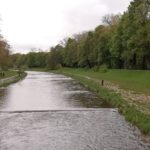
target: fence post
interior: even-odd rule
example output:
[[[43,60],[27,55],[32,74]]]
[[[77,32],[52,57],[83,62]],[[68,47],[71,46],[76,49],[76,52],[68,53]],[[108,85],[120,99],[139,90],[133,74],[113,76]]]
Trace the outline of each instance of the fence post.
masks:
[[[104,80],[102,78],[101,83],[101,85],[104,86]]]

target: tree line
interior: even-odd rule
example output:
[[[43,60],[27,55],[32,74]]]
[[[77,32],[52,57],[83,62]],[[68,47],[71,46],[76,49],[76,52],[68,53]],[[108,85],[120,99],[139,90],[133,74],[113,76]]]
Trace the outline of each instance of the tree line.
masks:
[[[106,15],[102,18],[103,23],[97,27],[96,27],[94,31],[85,32],[81,34],[77,34],[71,37],[67,38],[57,45],[51,48],[49,52],[31,52],[27,54],[15,54],[11,55],[11,61],[13,65],[18,67],[25,66],[32,68],[33,67],[46,67],[50,69],[56,69],[62,66],[65,67],[78,67],[87,68],[100,67],[105,65],[109,68],[125,69],[150,69],[150,0],[135,0],[130,3],[127,11],[122,14],[112,15]]]

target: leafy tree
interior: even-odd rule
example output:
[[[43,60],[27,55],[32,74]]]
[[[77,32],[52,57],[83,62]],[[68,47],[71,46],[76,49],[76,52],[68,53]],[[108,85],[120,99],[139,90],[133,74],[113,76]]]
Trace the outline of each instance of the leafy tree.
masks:
[[[116,32],[113,37],[112,52],[115,57],[120,64],[118,65],[122,67],[122,62],[124,68],[141,69],[149,69],[150,67],[150,40],[149,36],[150,32],[150,20],[148,16],[150,9],[150,1],[148,0],[134,0],[130,5],[128,11],[124,13],[124,14],[121,19],[119,26]]]
[[[8,67],[9,63],[9,46],[7,42],[1,37],[0,38],[0,68],[2,69],[6,69]]]
[[[57,47],[51,48],[50,52],[47,57],[47,67],[52,70],[56,69],[60,67],[62,63],[62,57],[61,53],[60,53],[63,48],[63,47],[59,45],[55,46]]]
[[[75,39],[69,38],[64,49],[63,55],[64,61],[64,65],[68,66],[69,67],[77,67],[77,62],[78,64],[77,59],[78,61],[77,56],[77,41]]]

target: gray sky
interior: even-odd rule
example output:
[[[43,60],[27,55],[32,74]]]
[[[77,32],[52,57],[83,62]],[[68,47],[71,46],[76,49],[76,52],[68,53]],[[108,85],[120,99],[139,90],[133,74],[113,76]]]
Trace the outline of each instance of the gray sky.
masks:
[[[0,25],[1,33],[8,41],[11,46],[12,46],[13,52],[19,52],[24,53],[28,52],[32,48],[40,48],[44,50],[49,49],[49,47],[53,46],[66,37],[73,35],[71,34],[79,33],[83,31],[91,30],[101,23],[102,16],[106,14],[113,13],[115,14],[120,12],[121,13],[128,9],[127,8],[131,1],[132,0],[0,0],[0,16],[1,20]]]

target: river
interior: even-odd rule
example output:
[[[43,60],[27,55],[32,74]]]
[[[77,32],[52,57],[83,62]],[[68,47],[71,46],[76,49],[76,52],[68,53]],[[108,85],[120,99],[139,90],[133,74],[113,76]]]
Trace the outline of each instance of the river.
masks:
[[[76,81],[69,77],[51,73],[30,71],[25,79],[18,82],[7,87],[0,88],[0,150],[42,150],[40,149],[48,150],[98,150],[115,150],[119,149],[124,150],[148,150],[147,144],[142,141],[140,133],[137,129],[125,121],[124,117],[120,115],[116,109],[112,108],[94,93],[90,92]]]

